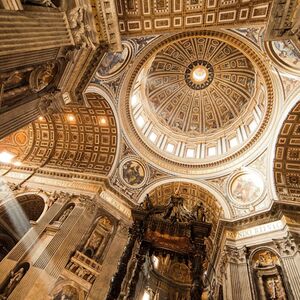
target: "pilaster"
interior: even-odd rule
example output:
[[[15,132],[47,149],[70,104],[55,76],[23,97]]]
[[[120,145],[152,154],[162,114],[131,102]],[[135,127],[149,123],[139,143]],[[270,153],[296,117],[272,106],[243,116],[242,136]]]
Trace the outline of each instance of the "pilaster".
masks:
[[[227,296],[230,295],[232,300],[237,300],[241,299],[246,300],[252,300],[252,296],[248,270],[246,255],[247,255],[247,251],[246,247],[239,248],[235,247],[226,246],[225,249],[224,254],[222,254],[226,256],[227,266],[227,274],[228,272],[227,280],[230,280],[230,294],[227,290]],[[230,299],[230,297],[227,298]]]
[[[288,277],[288,281],[292,290],[293,296],[294,294],[295,299],[300,299],[300,287],[299,283],[300,273],[300,235],[296,233],[289,232],[287,236],[281,239],[273,240],[279,253],[280,253],[283,265]]]

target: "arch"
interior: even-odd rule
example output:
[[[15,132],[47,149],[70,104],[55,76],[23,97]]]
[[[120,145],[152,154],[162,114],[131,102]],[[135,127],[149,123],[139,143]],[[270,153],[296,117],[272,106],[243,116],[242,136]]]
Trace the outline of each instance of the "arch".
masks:
[[[86,96],[87,93],[92,93],[97,94],[101,96],[107,101],[111,108],[113,112],[116,122],[117,138],[117,142],[115,158],[114,162],[108,175],[106,176],[110,177],[114,172],[118,165],[118,158],[120,154],[121,137],[121,133],[119,115],[115,106],[115,105],[112,100],[113,96],[106,91],[95,84],[90,84],[92,85],[89,85],[85,92],[84,98],[86,102],[87,101]]]
[[[286,120],[287,119],[289,114],[295,106],[300,100],[299,94],[300,90],[300,86],[292,93],[286,101],[281,112],[280,113],[280,117],[278,120],[277,125],[274,130],[273,133],[273,138],[271,138],[271,142],[269,147],[268,154],[269,160],[267,166],[268,164],[267,176],[269,184],[269,189],[271,196],[272,194],[273,199],[278,200],[279,198],[276,187],[276,183],[274,169],[274,163],[276,155],[276,150],[278,139],[278,138]]]
[[[11,236],[5,233],[0,232],[0,261],[9,253],[11,249],[15,246],[16,242]]]
[[[97,261],[104,258],[104,254],[107,250],[110,244],[115,228],[115,221],[110,217],[104,214],[102,214],[96,218],[91,227],[88,237],[85,242],[82,250],[85,255]]]
[[[281,124],[280,130],[276,138],[276,143],[273,154],[274,158],[273,170],[274,174],[274,181],[276,190],[279,200],[290,201],[298,201],[300,198],[300,173],[299,169],[300,151],[300,144],[299,140],[300,132],[300,100],[300,98],[288,113],[285,119]]]
[[[17,241],[22,238],[31,226],[29,221],[38,221],[44,212],[46,208],[45,202],[43,198],[39,195],[30,193],[15,196],[11,194],[8,201],[7,201],[0,206],[0,219],[2,220],[2,224],[3,230],[7,230],[6,231],[12,239]]]
[[[147,194],[149,194],[151,200],[154,205],[166,205],[168,202],[171,196],[177,193],[186,200],[184,204],[188,210],[193,211],[193,210],[197,204],[202,203],[204,207],[206,221],[212,224],[212,230],[209,238],[214,240],[220,218],[230,218],[232,214],[228,204],[218,191],[202,182],[184,178],[179,178],[173,179],[169,178],[148,186],[141,194],[138,202],[140,203],[145,199]]]
[[[40,196],[36,194],[28,193],[25,194],[18,195],[17,194],[16,199],[20,204],[24,212],[28,218],[30,220],[34,221],[38,221],[46,208],[44,199]]]
[[[280,256],[279,252],[275,249],[271,247],[267,246],[258,246],[258,247],[252,250],[249,256],[249,261],[251,262],[256,254],[261,251],[269,251],[274,253],[279,259],[280,261]]]
[[[232,217],[232,212],[229,204],[226,199],[218,190],[204,182],[199,180],[199,181],[188,178],[167,178],[149,185],[140,193],[138,203],[142,203],[146,196],[148,194],[153,190],[158,187],[165,184],[172,183],[190,183],[196,185],[205,190],[214,197],[223,210],[223,217],[226,219],[231,219]]]
[[[249,259],[251,274],[251,278],[256,289],[256,295],[259,299],[264,298],[270,298],[266,296],[273,294],[279,299],[286,297],[289,299],[289,295],[292,295],[290,286],[286,272],[279,253],[271,247],[264,246],[260,246],[252,251],[250,254]]]
[[[80,285],[75,282],[71,280],[61,280],[63,281],[59,281],[57,285],[56,285],[51,293],[52,298],[50,299],[57,300],[62,299],[63,294],[64,295],[69,297],[71,293],[71,298],[67,298],[69,299],[76,300],[84,300],[86,295],[85,294]]]
[[[21,162],[25,165],[35,166],[66,170],[68,171],[90,173],[104,177],[108,176],[115,165],[118,142],[118,138],[116,118],[111,105],[98,93],[86,93],[86,99],[90,106],[77,105],[65,106],[61,113],[56,113],[42,117],[32,123],[29,127],[25,127],[0,142],[0,149],[10,151],[14,156],[10,163]],[[22,150],[13,137],[17,135],[23,134],[28,131],[28,142],[21,146],[27,151]]]

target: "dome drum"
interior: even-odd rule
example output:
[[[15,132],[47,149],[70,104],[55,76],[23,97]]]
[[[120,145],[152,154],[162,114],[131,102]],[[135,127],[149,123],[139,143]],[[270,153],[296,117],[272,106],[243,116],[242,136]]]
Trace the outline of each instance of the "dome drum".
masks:
[[[157,39],[157,43],[140,55],[134,64],[124,83],[126,97],[120,102],[122,113],[126,114],[123,125],[130,140],[136,145],[141,145],[146,156],[156,163],[169,169],[178,170],[176,166],[190,165],[194,170],[189,172],[196,174],[201,168],[214,167],[239,155],[251,146],[262,133],[266,123],[269,119],[272,106],[272,82],[269,72],[259,54],[239,39],[223,32],[204,31],[170,35],[166,38]],[[125,110],[121,107],[125,104]]]

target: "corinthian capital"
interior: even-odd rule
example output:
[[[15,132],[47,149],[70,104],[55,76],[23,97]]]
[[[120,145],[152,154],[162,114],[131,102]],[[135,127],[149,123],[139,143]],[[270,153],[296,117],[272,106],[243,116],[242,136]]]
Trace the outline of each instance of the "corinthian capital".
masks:
[[[224,252],[227,256],[228,257],[228,261],[232,263],[245,263],[246,261],[247,250],[246,246],[244,246],[240,248],[235,247],[225,246]]]
[[[45,115],[49,114],[58,113],[62,111],[63,103],[61,93],[57,92],[53,92],[55,93],[49,93],[41,97],[39,102],[38,107],[40,111],[41,115],[45,116]]]
[[[281,239],[273,239],[274,242],[276,247],[281,255],[284,256],[292,256],[298,251],[300,251],[300,235],[296,233],[294,233],[288,232],[287,236]]]

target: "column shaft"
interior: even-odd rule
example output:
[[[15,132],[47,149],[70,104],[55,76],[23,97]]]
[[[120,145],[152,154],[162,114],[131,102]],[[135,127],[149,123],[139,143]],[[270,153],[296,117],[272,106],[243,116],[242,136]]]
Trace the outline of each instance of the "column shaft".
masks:
[[[136,256],[136,263],[132,278],[131,279],[129,284],[128,291],[127,300],[134,300],[135,298],[135,294],[137,285],[139,278],[140,273],[143,265],[145,261],[147,250],[148,252],[148,248],[146,244],[142,242],[139,251]]]
[[[286,272],[288,278],[287,278],[293,293],[295,299],[300,299],[300,287],[299,283],[300,273],[300,254],[298,253],[294,256],[282,257],[283,264],[285,268]],[[298,262],[297,260],[298,257]]]
[[[113,277],[111,281],[110,288],[108,292],[106,300],[117,300],[120,294],[123,281],[125,277],[127,271],[127,267],[132,255],[132,253],[137,237],[137,224],[134,224],[132,228],[131,229],[131,233],[126,246],[118,264],[118,268],[117,271]]]
[[[54,11],[56,12],[47,12],[41,11],[37,12],[29,11],[16,11],[0,10],[0,56],[39,50],[71,45],[73,44],[73,39],[70,31],[68,28],[68,24],[66,16],[64,12]]]

